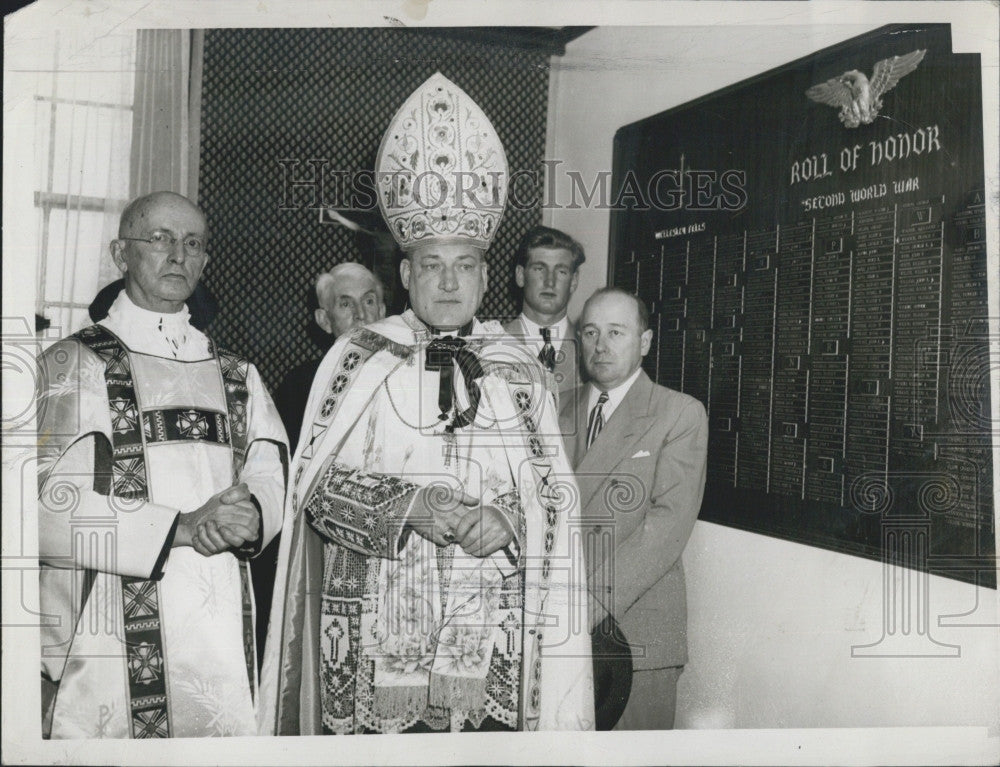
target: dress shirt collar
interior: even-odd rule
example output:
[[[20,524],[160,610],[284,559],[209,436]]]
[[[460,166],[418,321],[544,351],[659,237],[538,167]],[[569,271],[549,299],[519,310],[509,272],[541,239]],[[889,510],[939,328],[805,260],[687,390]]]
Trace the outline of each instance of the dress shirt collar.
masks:
[[[121,338],[130,349],[149,354],[187,361],[204,359],[208,354],[208,339],[190,323],[190,311],[185,303],[177,313],[164,313],[152,311],[137,306],[123,288],[110,308],[107,317],[100,322]]]
[[[472,335],[475,320],[471,320],[460,328],[443,329],[432,326],[427,326],[432,338],[449,337],[466,338]]]
[[[123,289],[113,303],[108,312],[108,318],[118,325],[124,325],[130,323],[135,323],[144,329],[158,329],[162,328],[171,332],[185,333],[190,326],[190,311],[186,304],[182,304],[181,310],[174,313],[167,313],[151,311],[138,306],[129,298],[127,291]]]
[[[607,423],[611,415],[617,408],[626,395],[629,390],[641,373],[642,368],[639,366],[628,379],[618,386],[612,389],[608,390],[608,400],[603,406],[602,411],[604,422]],[[601,391],[592,383],[590,386],[590,393],[588,403],[588,415],[596,405]]]
[[[569,333],[569,323],[568,316],[564,315],[562,319],[551,325],[545,326],[551,328],[551,341],[553,346],[557,351],[561,349],[562,343]],[[543,344],[541,340],[541,326],[531,320],[522,312],[520,319],[525,329],[525,336],[536,342],[540,350]]]
[[[447,336],[466,338],[476,337],[484,334],[483,324],[475,317],[462,328],[444,330],[431,326],[416,315],[411,308],[408,308],[399,316],[414,334],[413,339],[417,343]]]

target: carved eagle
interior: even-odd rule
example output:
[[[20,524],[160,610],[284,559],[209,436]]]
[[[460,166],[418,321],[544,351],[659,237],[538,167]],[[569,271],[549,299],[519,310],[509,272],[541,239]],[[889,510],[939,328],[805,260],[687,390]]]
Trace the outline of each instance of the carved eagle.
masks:
[[[839,118],[846,127],[853,128],[873,122],[882,106],[881,96],[893,88],[901,78],[915,70],[926,54],[926,49],[918,49],[902,56],[898,55],[876,62],[871,80],[862,72],[857,70],[848,70],[841,75],[810,87],[805,93],[811,100],[839,108]]]

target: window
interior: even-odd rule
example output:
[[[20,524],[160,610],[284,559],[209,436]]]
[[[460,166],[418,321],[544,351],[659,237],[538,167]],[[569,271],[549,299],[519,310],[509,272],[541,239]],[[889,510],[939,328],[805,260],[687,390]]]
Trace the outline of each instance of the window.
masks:
[[[49,319],[61,336],[75,331],[89,323],[87,308],[100,288],[120,276],[110,257],[109,242],[116,235],[119,216],[128,199],[136,41],[134,33],[112,34],[93,40],[82,40],[56,33],[52,39],[51,70],[39,71],[35,99],[35,166],[38,170],[34,198],[38,224],[37,311]]]

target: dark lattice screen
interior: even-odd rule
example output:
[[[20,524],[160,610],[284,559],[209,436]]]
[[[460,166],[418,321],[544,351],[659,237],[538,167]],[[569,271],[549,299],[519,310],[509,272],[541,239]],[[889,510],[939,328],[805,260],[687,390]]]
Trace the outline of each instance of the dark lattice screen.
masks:
[[[327,160],[330,168],[371,171],[381,136],[396,109],[421,82],[438,70],[462,87],[490,117],[505,147],[512,174],[519,169],[539,172],[544,153],[548,87],[548,54],[484,44],[440,39],[393,29],[292,29],[284,30],[211,30],[206,33],[204,70],[199,201],[208,215],[211,229],[211,258],[205,278],[222,307],[211,331],[218,342],[255,360],[267,384],[275,386],[288,368],[320,353],[309,330],[308,294],[317,273],[347,259],[373,263],[349,230],[319,222],[317,211],[305,209],[313,200],[313,189],[296,187],[291,200],[301,209],[282,209],[286,174],[279,160],[299,160],[298,177],[311,176],[308,159]],[[491,287],[478,316],[484,318],[514,315],[510,262],[520,237],[540,219],[540,209],[509,206],[490,251]]]

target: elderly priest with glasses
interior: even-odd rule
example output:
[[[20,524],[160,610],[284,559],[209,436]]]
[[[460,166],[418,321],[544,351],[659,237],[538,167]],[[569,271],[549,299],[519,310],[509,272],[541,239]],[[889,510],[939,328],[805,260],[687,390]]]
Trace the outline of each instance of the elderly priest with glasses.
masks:
[[[253,364],[218,347],[190,323],[187,301],[207,264],[205,215],[181,195],[161,191],[133,201],[122,214],[118,238],[110,244],[115,263],[124,271],[125,285],[103,320],[51,346],[39,360],[42,383],[38,408],[40,598],[41,602],[43,731],[52,738],[144,738],[243,735],[255,734],[256,669],[253,602],[247,563],[281,528],[287,464],[286,432]]]
[[[582,551],[570,529],[580,514],[575,486],[561,443],[553,398],[539,360],[496,324],[474,318],[488,284],[485,255],[503,211],[508,179],[505,153],[488,118],[459,87],[437,73],[417,89],[397,112],[382,141],[376,162],[380,210],[405,254],[399,269],[411,308],[340,337],[320,366],[311,392],[293,469],[262,679],[261,732],[291,734],[568,729],[593,729],[593,700],[589,638],[585,629],[586,586],[579,578]]]

